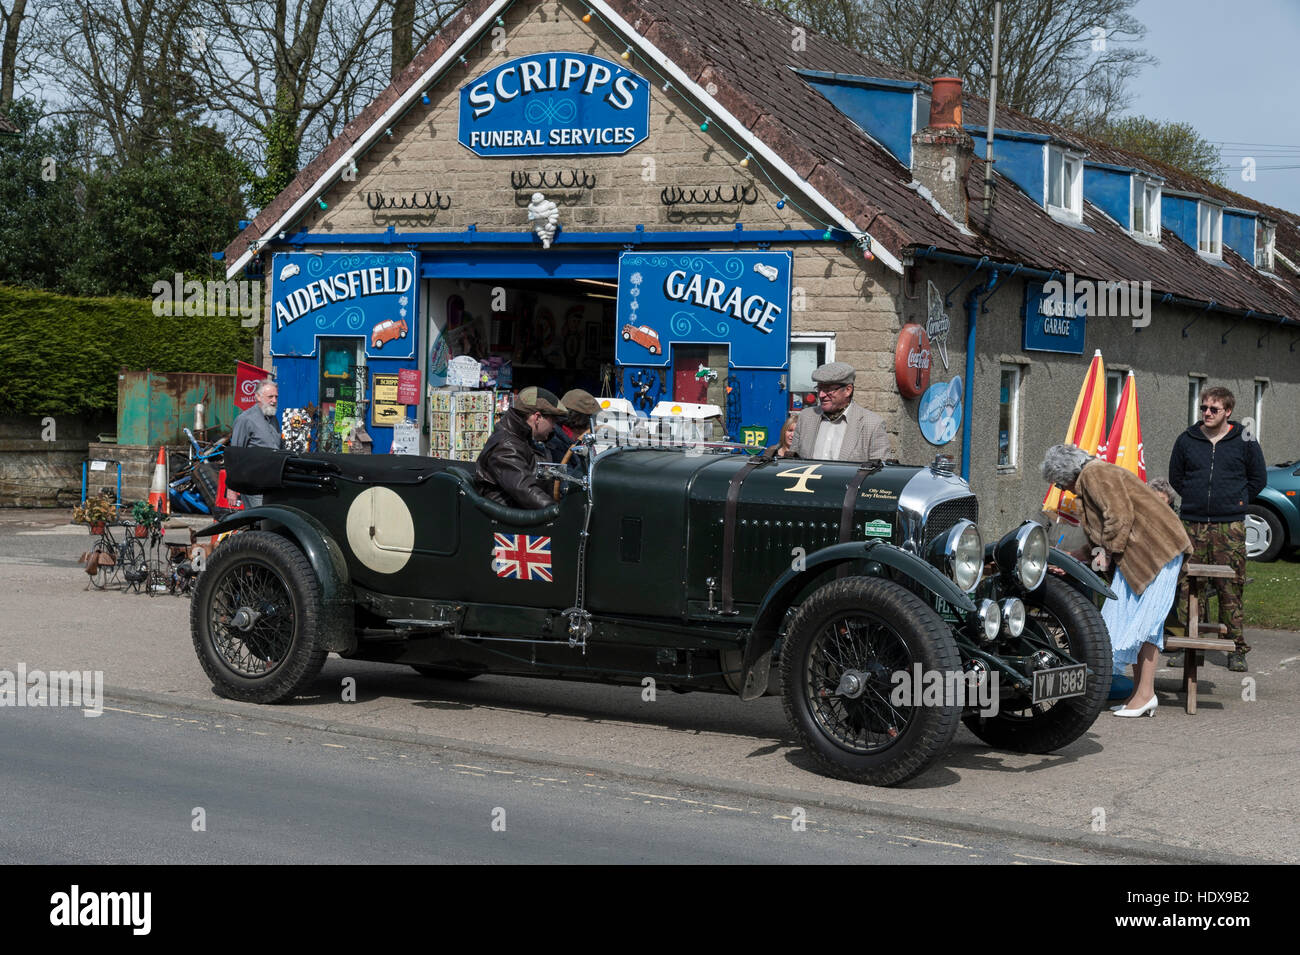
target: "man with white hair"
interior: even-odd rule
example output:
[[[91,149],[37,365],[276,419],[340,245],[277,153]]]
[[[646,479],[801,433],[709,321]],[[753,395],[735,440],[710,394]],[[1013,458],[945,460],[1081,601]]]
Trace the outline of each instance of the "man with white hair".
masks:
[[[281,432],[277,417],[278,388],[274,379],[266,378],[256,383],[255,392],[256,404],[242,412],[235,420],[230,445],[234,447],[256,447],[280,450],[282,445]],[[246,506],[255,507],[262,503],[262,495],[244,494],[243,498]]]

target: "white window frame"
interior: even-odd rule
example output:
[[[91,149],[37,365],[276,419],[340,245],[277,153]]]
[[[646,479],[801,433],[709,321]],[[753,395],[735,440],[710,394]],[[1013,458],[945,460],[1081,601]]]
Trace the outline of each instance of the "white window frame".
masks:
[[[1200,200],[1198,204],[1198,218],[1197,229],[1198,251],[1202,256],[1222,259],[1222,231],[1223,205]]]
[[[1193,374],[1189,376],[1189,426],[1200,423],[1202,419],[1199,409],[1201,392],[1206,388],[1207,376]]]
[[[824,364],[835,361],[835,346],[836,332],[829,332],[811,331],[805,332],[791,332],[790,338],[791,352],[796,344],[824,344]],[[787,372],[788,377],[787,386],[787,394],[794,394],[794,385],[792,372]]]
[[[1272,273],[1275,267],[1276,235],[1276,224],[1256,220],[1256,226],[1258,238],[1256,248],[1256,267],[1261,271]]]
[[[1010,411],[1008,453],[1008,464],[996,463],[996,470],[1000,473],[1008,473],[1018,470],[1018,441],[1020,396],[1022,377],[1022,366],[1016,363],[1002,362],[999,366],[999,393],[1003,373],[1011,372],[1013,376],[1012,385],[1010,389]],[[1000,422],[1001,399],[999,395],[999,426]]]
[[[1130,231],[1135,236],[1159,243],[1161,223],[1160,209],[1162,189],[1159,182],[1134,175],[1131,179],[1130,221]],[[1133,221],[1133,210],[1136,206],[1141,208],[1144,218],[1141,229]]]
[[[1107,370],[1106,375],[1106,396],[1107,400],[1105,430],[1102,435],[1102,440],[1105,441],[1109,434],[1117,413],[1119,403],[1122,397],[1128,374],[1127,369],[1115,367]]]
[[[1256,379],[1254,383],[1254,413],[1253,432],[1256,440],[1262,440],[1262,423],[1264,407],[1264,401],[1268,385],[1268,381],[1264,379]]]
[[[1084,154],[1049,145],[1044,153],[1044,206],[1048,212],[1063,217],[1078,221],[1082,220],[1083,175]],[[1065,205],[1060,205],[1052,202],[1052,160],[1054,156],[1059,157],[1061,166],[1061,195]]]

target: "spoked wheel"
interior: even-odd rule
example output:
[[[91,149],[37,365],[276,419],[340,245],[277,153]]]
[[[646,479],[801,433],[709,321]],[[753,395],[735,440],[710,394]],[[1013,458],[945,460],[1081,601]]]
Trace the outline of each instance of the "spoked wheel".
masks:
[[[102,539],[93,544],[92,551],[96,555],[96,571],[90,578],[91,585],[98,590],[103,590],[116,580],[118,568],[116,549]]]
[[[1035,632],[1079,662],[1088,666],[1086,695],[1035,704],[1019,710],[1007,709],[1015,704],[1004,700],[998,714],[986,718],[974,713],[965,716],[965,724],[976,736],[995,747],[1021,753],[1046,754],[1062,748],[1081,736],[1094,722],[1108,699],[1112,675],[1111,645],[1108,630],[1095,604],[1059,578],[1049,576],[1037,590],[1023,598],[1027,613],[1026,633]],[[1047,666],[1061,665],[1063,661],[1044,660]]]
[[[797,735],[822,766],[835,776],[874,785],[895,785],[920,773],[949,746],[962,710],[959,701],[926,699],[919,685],[897,694],[896,688],[904,685],[895,674],[905,674],[914,683],[917,663],[923,672],[944,673],[961,670],[960,656],[947,626],[934,610],[899,585],[880,578],[852,577],[820,587],[802,606],[791,623],[782,654],[783,696],[787,715]]]
[[[192,636],[198,658],[219,692],[234,699],[262,703],[279,702],[296,694],[316,677],[328,652],[319,648],[322,613],[321,587],[308,560],[295,544],[275,534],[256,531],[237,535],[219,546],[198,581],[191,609]]]

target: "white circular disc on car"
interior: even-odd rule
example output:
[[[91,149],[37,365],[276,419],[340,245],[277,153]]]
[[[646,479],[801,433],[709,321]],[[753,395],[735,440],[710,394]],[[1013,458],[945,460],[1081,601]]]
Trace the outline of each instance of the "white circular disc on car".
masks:
[[[385,487],[372,487],[359,494],[349,508],[346,523],[347,539],[353,554],[366,567],[378,573],[391,574],[401,570],[409,560],[414,542],[414,527],[411,512],[400,496],[394,491]]]

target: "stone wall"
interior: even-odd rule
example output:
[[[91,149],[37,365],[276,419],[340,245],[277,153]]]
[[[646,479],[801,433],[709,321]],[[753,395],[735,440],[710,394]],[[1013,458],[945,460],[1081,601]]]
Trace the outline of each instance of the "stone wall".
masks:
[[[111,415],[86,418],[57,416],[10,415],[0,417],[0,506],[17,507],[70,506],[79,500],[82,462],[88,457],[88,446],[102,433],[111,434],[116,426]]]

